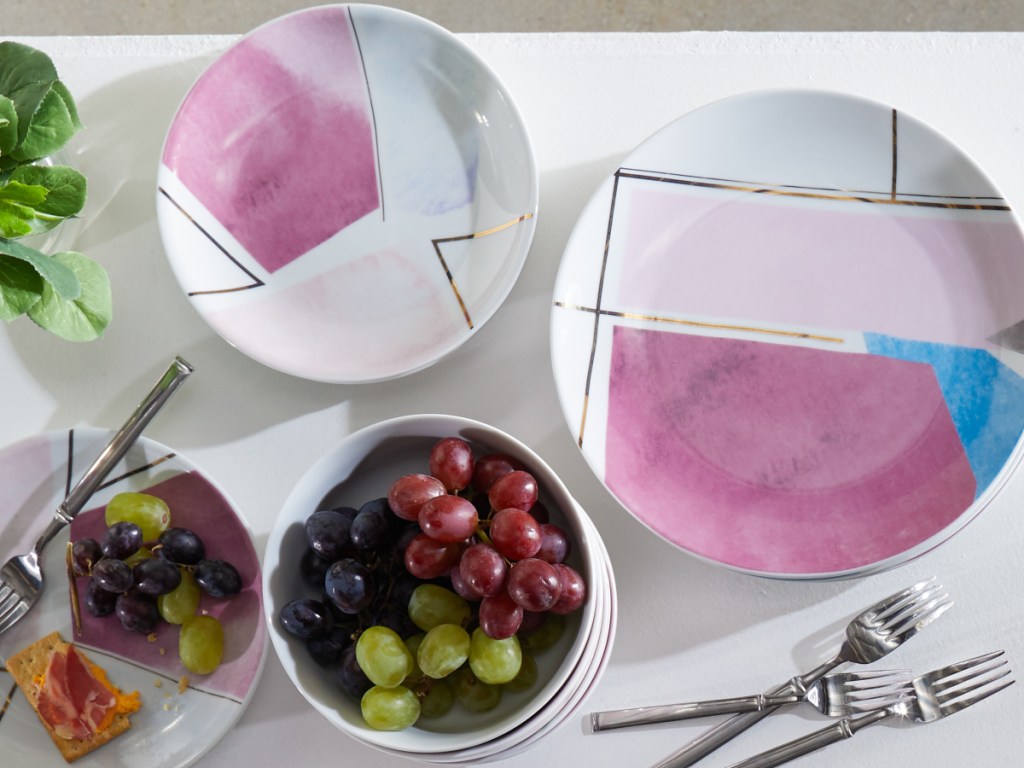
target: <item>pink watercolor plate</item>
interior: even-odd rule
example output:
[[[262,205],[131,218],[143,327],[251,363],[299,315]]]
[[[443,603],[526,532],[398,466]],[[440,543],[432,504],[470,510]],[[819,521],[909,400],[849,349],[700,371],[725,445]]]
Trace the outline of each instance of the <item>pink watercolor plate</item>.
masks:
[[[533,239],[538,202],[538,178],[530,140],[518,110],[499,78],[471,49],[441,27],[404,11],[368,5],[323,5],[285,15],[248,33],[216,59],[189,91],[169,127],[158,171],[157,215],[164,246],[176,278],[198,312],[218,334],[248,356],[272,368],[315,381],[357,383],[389,379],[423,369],[459,347],[496,312],[516,282]]]
[[[139,691],[142,708],[131,717],[132,729],[75,763],[84,767],[124,768],[143,765],[153,768],[185,768],[207,753],[241,717],[253,696],[264,665],[268,647],[259,559],[246,523],[219,487],[183,456],[154,441],[141,437],[73,522],[44,551],[45,590],[40,601],[15,627],[0,635],[0,662],[52,631],[77,644],[108,673],[110,680],[124,691]],[[165,499],[171,511],[171,524],[192,529],[202,537],[209,557],[227,560],[237,568],[243,581],[242,592],[224,600],[203,596],[199,610],[219,618],[225,630],[224,660],[216,671],[206,677],[187,673],[178,656],[177,627],[162,622],[151,636],[125,631],[115,614],[99,619],[82,610],[81,633],[74,630],[65,557],[67,541],[95,535],[104,528],[103,508],[115,494],[125,491],[145,492]],[[29,549],[57,505],[113,435],[105,430],[85,427],[33,436],[0,450],[0,487],[4,488],[0,511],[0,560]],[[3,744],[4,763],[54,768],[66,764],[36,716],[7,673],[0,670],[0,700],[10,703],[0,709],[0,740]],[[87,577],[75,580],[82,601]]]
[[[847,578],[891,568],[930,550],[962,528],[989,503],[1019,460],[1024,418],[1024,246],[1020,226],[1005,200],[966,154],[930,127],[889,106],[833,92],[786,90],[739,95],[691,112],[652,136],[624,160],[586,206],[567,245],[555,285],[550,334],[554,375],[567,424],[592,469],[628,512],[668,541],[705,560],[754,574],[795,579]]]

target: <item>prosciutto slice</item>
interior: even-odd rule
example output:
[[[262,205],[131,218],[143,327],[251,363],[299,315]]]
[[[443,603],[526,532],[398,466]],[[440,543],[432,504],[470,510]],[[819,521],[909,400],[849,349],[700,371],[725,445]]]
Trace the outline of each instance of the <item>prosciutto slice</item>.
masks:
[[[116,705],[116,699],[112,692],[97,679],[73,646],[69,646],[66,653],[56,652],[51,657],[39,696],[37,708],[41,717],[52,726],[58,736],[68,739],[86,739],[96,733],[106,713]]]

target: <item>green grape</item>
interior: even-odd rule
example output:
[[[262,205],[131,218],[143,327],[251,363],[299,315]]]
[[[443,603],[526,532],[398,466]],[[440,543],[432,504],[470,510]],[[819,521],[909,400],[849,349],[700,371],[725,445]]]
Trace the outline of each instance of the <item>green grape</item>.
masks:
[[[522,649],[534,652],[539,652],[554,646],[564,633],[566,624],[566,616],[558,614],[546,613],[544,622],[539,628],[522,638]]]
[[[404,642],[411,655],[413,662],[413,668],[402,683],[408,687],[411,687],[411,685],[422,681],[425,676],[417,661],[418,650],[425,636],[423,633],[417,633],[405,639]]]
[[[117,522],[132,522],[140,527],[145,542],[155,541],[161,533],[170,526],[170,511],[168,505],[160,498],[145,493],[123,492],[116,495],[108,502],[105,512],[105,522],[108,528]]]
[[[408,605],[409,616],[415,625],[426,632],[442,624],[452,624],[465,627],[469,620],[472,611],[467,601],[452,591],[438,585],[426,583],[418,586],[413,592]]]
[[[502,687],[485,683],[478,679],[468,665],[457,670],[451,677],[455,698],[464,708],[473,713],[483,713],[494,709],[500,703],[502,695]]]
[[[400,686],[389,688],[374,686],[364,694],[361,700],[361,711],[365,722],[373,729],[385,731],[395,731],[402,730],[414,724],[420,716],[420,701],[410,689]]]
[[[224,643],[224,633],[220,622],[214,617],[207,615],[187,617],[182,623],[179,636],[179,654],[182,662],[188,671],[201,675],[211,674],[219,666],[223,657]]]
[[[201,592],[191,571],[185,568],[178,568],[181,575],[181,580],[177,587],[170,592],[157,597],[157,604],[161,617],[170,624],[182,624],[187,618],[196,615],[200,601]]]
[[[454,704],[455,696],[452,686],[446,678],[439,680],[432,680],[420,700],[421,716],[425,718],[441,717],[449,712]]]
[[[123,560],[126,564],[132,567],[143,560],[150,559],[154,557],[154,556],[151,550],[144,546],[139,548],[136,552]]]
[[[368,627],[359,637],[356,644],[356,660],[366,677],[377,686],[385,688],[393,688],[400,685],[413,670],[413,657],[399,635],[390,628],[380,625]]]
[[[419,646],[417,654],[417,661],[424,674],[435,679],[444,678],[463,665],[469,657],[471,644],[470,636],[463,627],[453,624],[441,624],[428,631]]]
[[[520,669],[522,661],[522,653],[518,639],[515,635],[501,639],[495,639],[488,636],[479,627],[473,632],[469,657],[469,664],[476,677],[483,682],[496,685],[506,683],[514,679]]]
[[[517,692],[528,690],[536,683],[538,676],[538,670],[535,658],[531,655],[527,653],[523,653],[521,666],[519,671],[513,679],[505,685],[508,690]]]

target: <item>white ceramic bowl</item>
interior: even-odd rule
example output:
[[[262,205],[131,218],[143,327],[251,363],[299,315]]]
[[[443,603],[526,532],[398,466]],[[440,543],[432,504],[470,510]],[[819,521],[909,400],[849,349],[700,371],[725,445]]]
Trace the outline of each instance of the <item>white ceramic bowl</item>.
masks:
[[[430,448],[441,437],[458,436],[472,444],[476,453],[501,452],[515,456],[536,478],[552,521],[563,526],[572,541],[569,561],[600,592],[607,590],[608,567],[602,546],[595,546],[596,530],[552,469],[528,447],[500,430],[477,421],[449,415],[413,415],[377,423],[347,437],[306,472],[287,499],[271,533],[264,559],[264,594],[271,639],[285,670],[302,695],[332,724],[362,742],[391,751],[425,756],[469,749],[501,737],[532,718],[565,688],[566,681],[579,679],[579,665],[596,632],[607,634],[608,626],[594,626],[600,600],[588,600],[581,609],[568,616],[566,631],[556,646],[538,655],[538,684],[524,693],[504,693],[501,705],[489,713],[470,715],[457,706],[445,717],[421,721],[415,726],[395,733],[372,730],[363,722],[358,702],[346,695],[309,656],[303,644],[281,629],[277,616],[284,604],[308,593],[299,576],[298,561],[306,545],[302,525],[307,516],[321,507],[345,504],[353,507],[384,495],[393,480],[409,472],[426,472]],[[592,653],[583,662],[589,665]]]
[[[538,204],[538,177],[529,134],[510,94],[487,64],[458,38],[424,18],[390,8],[359,4],[317,6],[282,16],[248,33],[211,64],[186,95],[169,128],[158,169],[157,216],[168,260],[189,301],[217,333],[244,353],[270,367],[311,380],[352,383],[390,379],[427,367],[460,346],[497,311],[519,276],[533,238]]]

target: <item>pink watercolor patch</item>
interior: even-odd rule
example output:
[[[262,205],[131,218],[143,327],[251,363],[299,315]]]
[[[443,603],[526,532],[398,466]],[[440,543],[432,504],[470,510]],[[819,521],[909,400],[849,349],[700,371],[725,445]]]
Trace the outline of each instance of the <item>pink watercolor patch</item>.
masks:
[[[606,484],[641,521],[682,548],[725,564],[765,573],[814,574],[859,568],[899,554],[941,531],[973,503],[976,482],[931,367],[867,354],[840,353],[783,345],[617,327],[614,331],[607,435]]]
[[[189,674],[179,660],[177,640],[179,628],[161,621],[152,638],[125,630],[114,615],[98,618],[82,609],[82,633],[74,638],[76,643],[118,656],[176,680],[188,675],[191,687],[241,701],[245,699],[259,671],[266,641],[263,623],[262,584],[258,558],[248,533],[223,495],[197,472],[178,474],[143,491],[165,500],[171,511],[171,525],[192,529],[204,540],[207,558],[226,560],[237,568],[244,586],[239,594],[221,600],[203,595],[199,610],[220,619],[225,631],[224,659],[220,667],[207,677]],[[89,537],[101,540],[105,530],[104,507],[81,512],[71,524],[71,541]],[[84,594],[88,578],[77,579],[80,604],[84,606]]]
[[[186,97],[170,131],[162,161],[262,267],[273,273],[380,206],[370,103],[355,36],[345,7],[335,6],[286,17],[247,36],[227,52],[203,75]]]

